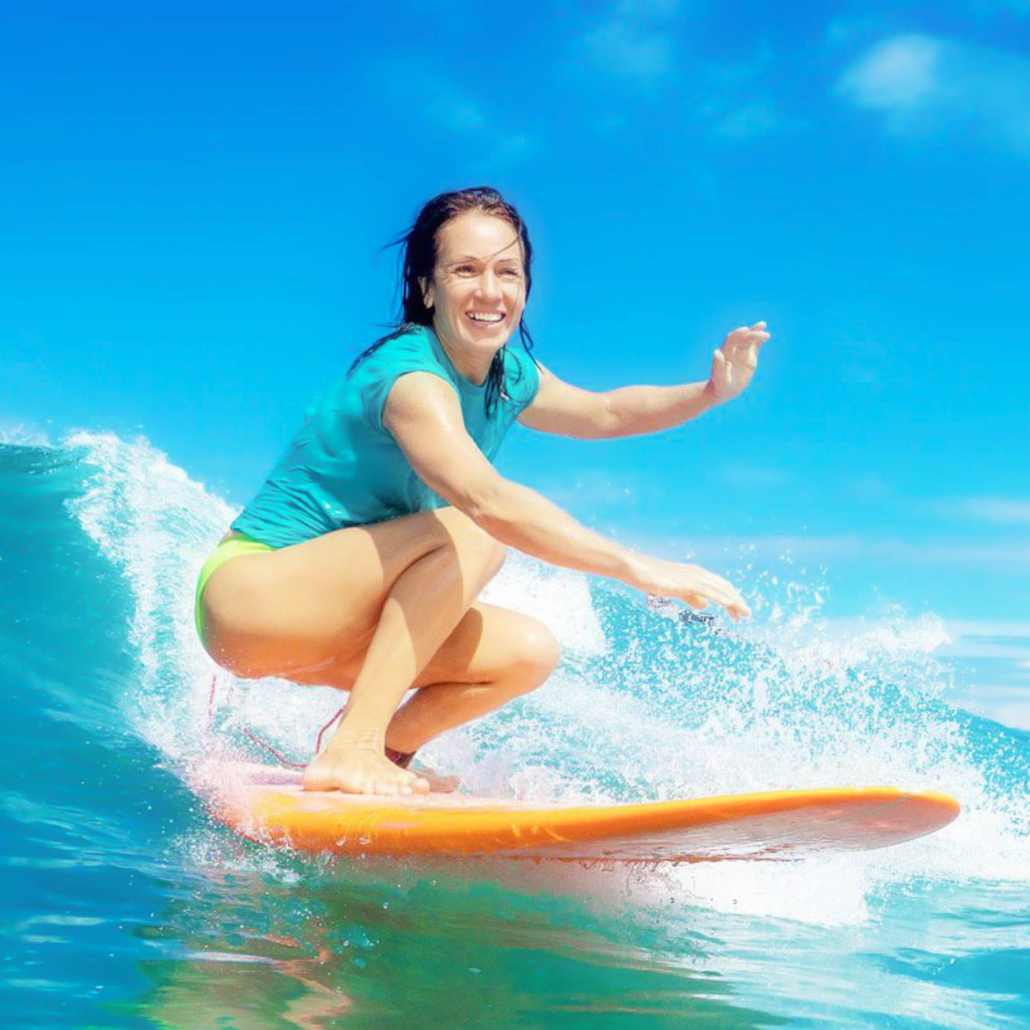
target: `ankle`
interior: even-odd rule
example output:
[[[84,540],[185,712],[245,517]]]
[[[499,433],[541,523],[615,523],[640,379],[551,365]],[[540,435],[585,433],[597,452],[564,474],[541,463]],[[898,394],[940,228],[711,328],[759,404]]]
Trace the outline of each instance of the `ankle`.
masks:
[[[341,751],[371,751],[383,754],[385,745],[385,732],[380,729],[362,729],[358,727],[349,727],[344,723],[339,728],[326,747],[326,751],[334,752]]]
[[[387,750],[400,754],[413,754],[421,747],[425,745],[429,741],[408,738],[394,731],[392,727],[388,727],[387,731],[384,737],[384,744]]]

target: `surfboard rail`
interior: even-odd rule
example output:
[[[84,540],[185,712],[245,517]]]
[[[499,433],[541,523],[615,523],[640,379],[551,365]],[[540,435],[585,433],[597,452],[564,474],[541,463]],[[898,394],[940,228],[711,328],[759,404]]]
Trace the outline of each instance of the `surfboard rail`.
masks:
[[[818,852],[868,850],[902,843],[939,830],[958,817],[960,806],[951,796],[934,792],[910,792],[891,787],[848,787],[781,791],[632,804],[584,806],[540,805],[444,794],[399,798],[358,796],[332,792],[304,792],[297,781],[261,767],[239,765],[229,770],[210,796],[213,814],[247,839],[302,851],[358,855],[484,857],[629,862],[680,862],[797,857]]]

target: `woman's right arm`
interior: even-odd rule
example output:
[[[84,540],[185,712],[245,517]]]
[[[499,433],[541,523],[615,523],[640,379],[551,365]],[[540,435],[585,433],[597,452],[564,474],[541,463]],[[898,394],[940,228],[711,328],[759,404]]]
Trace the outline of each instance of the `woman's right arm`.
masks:
[[[614,578],[647,593],[678,598],[693,607],[703,608],[712,600],[724,607],[736,619],[751,614],[745,602],[727,581],[697,566],[670,562],[638,554],[588,529],[536,491],[501,477],[466,431],[458,397],[450,385],[431,373],[416,372],[400,377],[391,388],[383,413],[383,424],[397,442],[421,480],[502,543],[553,564]]]

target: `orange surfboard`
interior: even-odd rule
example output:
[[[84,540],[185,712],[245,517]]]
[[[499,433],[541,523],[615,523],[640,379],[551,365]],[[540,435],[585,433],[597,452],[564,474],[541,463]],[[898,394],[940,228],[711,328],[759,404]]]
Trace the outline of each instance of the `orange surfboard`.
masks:
[[[742,859],[797,858],[819,852],[868,850],[900,843],[934,832],[956,819],[961,807],[952,797],[938,793],[914,793],[888,787],[839,788],[785,791],[636,804],[602,805],[543,805],[451,794],[395,798],[302,791],[299,773],[246,763],[225,763],[207,772],[213,814],[250,840],[304,851],[359,855],[489,857],[538,860],[684,862]]]

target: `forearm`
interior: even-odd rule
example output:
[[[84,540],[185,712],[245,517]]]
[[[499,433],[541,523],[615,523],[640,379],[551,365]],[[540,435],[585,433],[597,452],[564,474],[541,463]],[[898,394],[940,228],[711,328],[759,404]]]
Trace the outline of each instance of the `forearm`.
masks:
[[[488,499],[475,511],[469,513],[482,528],[500,542],[549,563],[633,583],[637,556],[634,552],[583,526],[563,510],[532,489],[507,480],[500,480],[494,486]]]
[[[675,427],[698,416],[717,404],[708,382],[665,387],[655,386],[631,386],[609,391],[605,396],[608,409],[608,429],[604,436],[609,438],[652,433]]]

